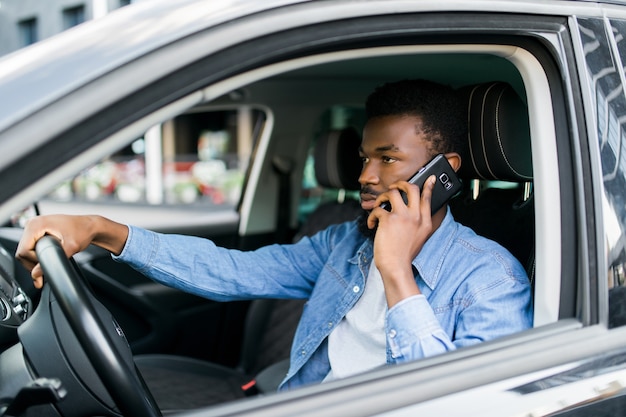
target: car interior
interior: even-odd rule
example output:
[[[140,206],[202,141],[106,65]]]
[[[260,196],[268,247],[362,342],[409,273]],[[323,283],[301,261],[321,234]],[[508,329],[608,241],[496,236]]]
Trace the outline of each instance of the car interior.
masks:
[[[469,127],[469,153],[463,156],[464,163],[459,175],[467,186],[451,203],[451,210],[457,219],[480,234],[497,241],[510,250],[526,268],[530,281],[534,280],[534,207],[532,201],[532,163],[528,120],[525,103],[507,82],[491,82],[461,88],[461,95],[466,104]],[[226,368],[209,362],[171,355],[140,355],[135,357],[135,361],[161,409],[176,410],[181,404],[180,398],[184,397],[184,404],[204,405],[243,397],[251,393],[270,393],[276,390],[288,368],[289,348],[304,300],[254,300],[249,308],[244,329],[241,363],[235,368]],[[359,137],[353,126],[319,137],[315,145],[316,177],[323,187],[350,190],[358,189],[358,177],[360,173],[360,161],[358,157]],[[341,202],[333,201],[320,205],[309,217],[299,230],[300,234],[312,234],[332,224],[355,219],[360,213],[360,207],[353,198]],[[481,191],[480,181],[500,181],[508,183],[506,188],[491,187]],[[473,181],[479,181],[477,190],[472,187]],[[215,391],[209,390],[205,387],[215,387]],[[170,383],[177,389],[171,390]],[[169,381],[165,387],[162,381]]]
[[[534,293],[534,327],[539,327],[569,316],[576,299],[562,292],[561,212],[546,207],[561,207],[561,195],[544,186],[546,178],[558,178],[557,132],[552,102],[549,65],[524,47],[486,43],[380,47],[324,53],[283,61],[216,83],[201,91],[201,100],[185,110],[222,110],[246,105],[265,114],[261,128],[255,128],[254,145],[233,227],[209,228],[201,233],[223,245],[247,251],[269,243],[288,243],[320,230],[330,224],[354,219],[362,210],[354,196],[361,162],[357,152],[362,127],[362,108],[366,95],[380,83],[405,78],[424,78],[449,84],[459,91],[468,109],[468,148],[459,173],[464,189],[449,203],[455,219],[505,246],[526,268]],[[257,300],[216,303],[155,284],[127,266],[113,261],[105,251],[94,247],[74,257],[98,300],[111,312],[124,331],[137,366],[160,409],[166,414],[256,395],[270,395],[277,387],[288,363],[290,343],[304,300]],[[333,200],[320,202],[315,209],[301,216],[304,167],[313,156],[317,186],[332,191]],[[29,274],[17,265],[13,274],[32,311],[41,295],[30,286]],[[0,228],[0,244],[9,252],[14,252],[21,232],[17,227]],[[16,342],[15,328],[2,328],[0,338],[6,348]],[[330,123],[326,115],[333,108],[353,109],[340,120]],[[162,218],[162,231],[175,231],[166,216]],[[120,148],[118,142],[103,145],[112,153]],[[172,109],[162,121],[179,115]],[[128,133],[126,144],[135,138]]]

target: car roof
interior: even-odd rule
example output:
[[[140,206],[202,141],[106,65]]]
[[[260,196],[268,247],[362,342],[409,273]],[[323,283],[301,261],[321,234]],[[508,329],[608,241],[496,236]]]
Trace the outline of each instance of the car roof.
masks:
[[[254,0],[213,1],[209,0],[141,0],[129,6],[116,10],[105,17],[75,27],[55,36],[0,58],[0,96],[12,99],[0,101],[0,132],[23,116],[70,91],[136,58],[200,31],[226,24],[235,20],[294,4],[314,2],[310,0],[268,0],[261,2]],[[530,2],[537,5],[558,4],[567,5],[589,3],[599,1],[583,0],[556,2],[546,2],[542,0],[491,0],[451,0],[447,1],[387,1],[395,6],[388,8],[383,12],[413,10],[435,11],[440,10],[508,10],[529,13],[540,13],[551,8],[529,7]],[[375,1],[361,1],[359,13],[374,14],[380,9]],[[599,0],[602,4],[626,4],[623,0]],[[346,2],[349,7],[354,8],[355,2]]]
[[[237,20],[299,3],[342,4],[354,10],[355,2],[332,2],[305,0],[268,0],[261,2],[254,0],[215,1],[211,0],[140,0],[129,6],[115,10],[107,16],[70,29],[55,36],[0,58],[0,97],[11,97],[11,100],[0,100],[0,132],[23,116],[86,83],[145,54],[209,28],[214,28]],[[467,11],[505,11],[529,13],[553,12],[560,4],[567,14],[573,14],[572,5],[589,3],[626,4],[625,0],[582,0],[546,2],[542,0],[509,0],[387,1],[383,10],[379,1],[360,1],[358,13],[364,14],[389,13],[413,10],[428,11],[452,10]],[[300,25],[307,22],[286,22],[285,27]],[[338,15],[324,18],[342,18]]]
[[[509,0],[425,0],[419,1],[385,0],[358,1],[342,1],[272,0],[261,2],[254,0],[235,0],[220,2],[209,0],[151,0],[139,2],[115,11],[107,16],[76,27],[0,59],[0,97],[10,97],[0,101],[0,170],[11,163],[7,156],[23,156],[40,144],[61,133],[37,114],[51,104],[111,73],[121,74],[125,66],[131,67],[133,62],[169,47],[180,48],[177,59],[157,62],[155,72],[128,68],[131,73],[117,76],[127,84],[114,91],[82,98],[75,96],[73,101],[90,105],[87,109],[75,108],[68,111],[75,122],[96,112],[100,102],[102,107],[118,101],[126,89],[138,89],[173,71],[193,62],[200,53],[190,53],[190,48],[202,48],[202,54],[207,57],[221,48],[273,32],[317,23],[321,20],[332,20],[360,16],[425,11],[474,11],[524,13],[575,14],[578,6],[589,14],[602,16],[602,9],[583,1],[561,1],[547,2],[540,0],[513,1]],[[209,31],[219,34],[211,39],[211,45],[194,43],[194,36]],[[298,9],[299,13],[287,17],[289,10]]]
[[[60,34],[0,59],[0,96],[12,99],[0,101],[0,131],[9,124],[14,122],[24,115],[101,75],[149,52],[209,27],[214,27],[229,21],[282,6],[302,2],[307,0],[271,0],[263,1],[235,0],[219,2],[200,0],[152,0],[137,3],[129,7],[117,10],[106,17],[75,27]]]

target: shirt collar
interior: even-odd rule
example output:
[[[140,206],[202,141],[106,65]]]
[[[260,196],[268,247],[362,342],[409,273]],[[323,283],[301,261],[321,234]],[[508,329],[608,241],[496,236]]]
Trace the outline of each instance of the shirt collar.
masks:
[[[458,229],[458,225],[454,220],[448,207],[445,218],[439,227],[425,243],[417,257],[413,260],[412,265],[416,268],[422,279],[431,290],[435,288],[440,278],[439,275],[440,270]]]

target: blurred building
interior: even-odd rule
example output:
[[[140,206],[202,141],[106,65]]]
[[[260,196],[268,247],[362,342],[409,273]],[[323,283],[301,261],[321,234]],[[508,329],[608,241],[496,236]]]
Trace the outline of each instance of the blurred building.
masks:
[[[132,0],[0,0],[0,55],[4,55],[70,28],[88,20],[100,17],[115,9],[131,4]]]

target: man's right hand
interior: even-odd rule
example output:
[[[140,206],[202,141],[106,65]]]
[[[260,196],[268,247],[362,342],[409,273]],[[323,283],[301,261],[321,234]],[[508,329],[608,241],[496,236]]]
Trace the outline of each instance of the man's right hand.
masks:
[[[46,234],[54,236],[59,239],[68,258],[85,249],[92,243],[105,249],[115,254],[119,254],[122,250],[128,236],[128,227],[99,216],[91,215],[80,216],[58,215],[36,217],[28,221],[25,227],[24,232],[16,250],[16,257],[26,269],[30,271],[36,288],[41,288],[43,284],[43,272],[36,256],[35,247],[37,241]]]

